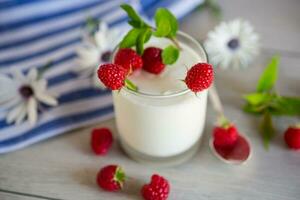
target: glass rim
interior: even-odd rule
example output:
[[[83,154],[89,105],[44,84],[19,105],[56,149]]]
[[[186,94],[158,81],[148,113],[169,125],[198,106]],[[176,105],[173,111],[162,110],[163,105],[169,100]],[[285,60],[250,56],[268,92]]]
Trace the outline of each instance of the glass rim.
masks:
[[[124,90],[129,93],[137,96],[151,98],[170,98],[179,96],[192,92],[189,88],[187,88],[173,92],[169,94],[151,94],[143,92],[138,91],[134,91],[129,89],[125,87],[124,86],[121,90],[121,91]],[[205,49],[199,41],[198,41],[188,34],[184,32],[178,30],[177,35],[180,35],[190,40],[204,52],[204,62],[208,62],[208,58],[207,53]],[[113,60],[114,56],[118,49],[118,47],[117,46],[114,50],[110,59],[111,62],[113,62]],[[204,90],[199,93],[206,91],[207,90]]]

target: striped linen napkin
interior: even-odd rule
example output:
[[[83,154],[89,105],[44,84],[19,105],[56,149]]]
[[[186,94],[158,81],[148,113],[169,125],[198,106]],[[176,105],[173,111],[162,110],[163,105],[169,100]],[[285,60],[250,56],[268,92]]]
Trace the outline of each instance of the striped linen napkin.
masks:
[[[50,60],[52,61],[51,68],[47,70],[44,76],[48,81],[48,91],[53,92],[57,94],[58,106],[46,108],[43,112],[39,113],[37,122],[33,127],[26,121],[18,125],[12,124],[7,124],[5,118],[7,111],[0,108],[0,153],[4,153],[16,150],[45,139],[58,135],[76,128],[96,123],[113,117],[113,110],[111,94],[109,91],[96,89],[90,85],[90,79],[81,79],[72,72],[72,68],[77,65],[76,61],[76,49],[81,46],[82,31],[82,27],[85,23],[88,16],[105,21],[111,26],[117,26],[121,28],[128,29],[126,22],[126,15],[119,7],[120,4],[125,2],[130,4],[142,14],[146,18],[153,17],[156,8],[161,7],[165,7],[169,9],[180,19],[187,14],[204,0],[143,0],[139,1],[135,0],[76,0],[54,1],[28,0],[5,0],[0,2],[0,74],[9,74],[12,70],[17,69],[27,72],[30,68],[38,68],[42,66]]]

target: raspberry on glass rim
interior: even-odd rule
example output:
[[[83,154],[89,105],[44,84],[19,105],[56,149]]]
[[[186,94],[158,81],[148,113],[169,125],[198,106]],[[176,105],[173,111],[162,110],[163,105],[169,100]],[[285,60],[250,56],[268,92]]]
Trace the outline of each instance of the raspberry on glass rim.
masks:
[[[196,64],[188,70],[186,77],[184,81],[189,89],[196,93],[208,88],[209,88],[213,81],[214,77],[214,73],[212,65],[211,65],[207,63],[198,63]]]
[[[112,90],[121,90],[124,86],[131,90],[136,91],[138,88],[126,77],[129,75],[129,71],[121,66],[122,65],[114,64],[103,64],[98,67],[98,71],[97,72],[99,80],[108,88]]]

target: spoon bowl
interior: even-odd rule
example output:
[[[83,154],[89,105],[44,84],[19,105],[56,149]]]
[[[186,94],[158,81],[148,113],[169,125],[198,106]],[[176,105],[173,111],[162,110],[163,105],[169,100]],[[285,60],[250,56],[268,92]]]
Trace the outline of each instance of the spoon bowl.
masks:
[[[243,135],[239,135],[237,141],[233,147],[227,148],[221,147],[217,147],[215,146],[213,141],[213,137],[210,138],[209,144],[210,148],[214,155],[222,161],[228,164],[233,164],[237,165],[244,164],[251,156],[251,148],[249,140]]]

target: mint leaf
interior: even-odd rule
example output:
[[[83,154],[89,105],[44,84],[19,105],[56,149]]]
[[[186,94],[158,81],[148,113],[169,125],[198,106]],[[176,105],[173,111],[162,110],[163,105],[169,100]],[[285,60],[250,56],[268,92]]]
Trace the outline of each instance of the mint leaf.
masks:
[[[44,73],[49,69],[51,69],[49,68],[53,65],[53,61],[51,61],[53,60],[49,61],[44,65],[41,67],[37,68],[38,72],[38,79],[41,79]]]
[[[170,25],[168,20],[166,18],[162,18],[161,20],[156,23],[156,31],[154,33],[155,36],[158,37],[164,37],[169,35],[171,30],[171,25]]]
[[[163,37],[167,36],[171,38],[176,36],[176,35],[178,28],[178,23],[176,17],[168,10],[164,8],[160,8],[156,11],[154,19],[155,18],[156,27],[157,31],[153,34],[158,37]]]
[[[255,100],[251,99],[243,108],[244,111],[251,114],[262,114],[264,110],[267,110],[271,115],[288,116],[300,116],[300,98],[298,97],[290,97],[278,96],[274,94],[272,95],[266,95],[269,99],[264,102],[256,104],[254,103],[258,102],[255,98]],[[254,97],[249,97],[252,98]]]
[[[129,48],[133,46],[136,46],[136,50],[138,54],[142,55],[144,48],[144,43],[146,43],[150,39],[152,32],[150,28],[139,29],[133,28],[132,30],[127,33],[127,36],[126,34],[121,42],[120,41],[119,48]]]
[[[269,148],[269,144],[270,140],[274,137],[275,133],[274,127],[273,126],[272,119],[270,113],[266,111],[264,113],[262,121],[260,125],[260,132],[262,136],[264,145],[267,150]]]
[[[272,95],[271,95],[264,93],[254,93],[246,95],[245,94],[244,98],[249,104],[254,105],[259,105],[264,104],[268,102],[273,98]]]
[[[128,4],[122,4],[121,7],[124,11],[126,11],[127,14],[130,19],[130,20],[127,22],[131,25],[136,28],[140,28],[148,25],[140,18],[140,17],[133,8],[133,7]]]
[[[247,104],[243,107],[243,111],[249,113],[249,114],[253,114],[257,115],[262,114],[264,108],[258,106],[250,105],[252,104]]]
[[[172,45],[170,45],[164,49],[162,53],[162,60],[164,64],[170,65],[176,62],[179,56],[179,50],[175,47]]]
[[[270,113],[274,115],[281,115],[296,116],[300,116],[300,98],[298,97],[289,97],[279,96],[270,106]]]
[[[212,13],[217,19],[221,19],[222,15],[222,11],[220,5],[218,5],[218,3],[214,0],[205,0],[203,3],[198,6],[198,10],[201,11],[205,9],[209,9]]]
[[[136,46],[136,50],[139,55],[142,55],[144,50],[144,43],[146,43],[150,38],[152,33],[150,28],[145,28],[147,29],[142,29],[137,39]]]
[[[270,91],[273,87],[277,79],[278,73],[279,57],[277,56],[273,56],[275,57],[272,57],[271,61],[266,68],[260,78],[258,82],[257,88],[257,92],[266,92]]]
[[[249,103],[244,107],[244,111],[250,113],[258,114],[262,112],[262,110],[268,110],[269,113],[273,115],[284,115],[295,116],[300,115],[300,98],[298,97],[289,97],[279,96],[275,94],[259,93],[254,93],[244,96],[244,98]]]
[[[129,48],[136,45],[136,42],[139,35],[141,31],[141,29],[138,29],[134,28],[128,32],[124,37],[122,41],[120,42],[119,47],[122,48]]]
[[[130,90],[135,91],[139,90],[138,89],[138,87],[132,82],[128,79],[126,79],[125,82],[125,87]]]
[[[216,3],[212,3],[210,6],[210,9],[212,13],[217,19],[221,19],[222,15],[222,11],[220,6]]]
[[[134,21],[130,20],[132,21],[128,21],[128,24],[132,26],[134,28],[143,28],[144,26],[144,22],[142,25],[140,21]]]
[[[171,25],[167,16],[166,15],[165,9],[158,9],[155,14],[154,18],[155,18],[156,27],[156,31],[154,33],[155,36],[160,37],[164,37],[170,34],[171,30]]]
[[[171,26],[171,31],[169,35],[169,37],[176,37],[177,32],[178,30],[178,26],[179,28],[178,22],[176,18],[171,12],[166,9],[166,12],[168,16],[169,22]]]
[[[300,116],[300,97],[289,97],[281,96],[271,91],[277,79],[278,73],[279,57],[274,56],[262,74],[258,82],[257,89],[257,93],[248,94],[243,97],[248,103],[242,108],[245,112],[258,115],[263,115],[262,121],[260,125],[260,132],[262,136],[265,148],[269,149],[268,148],[269,142],[273,137],[275,133],[273,125],[271,115],[290,116]]]
[[[144,44],[150,39],[152,34],[158,37],[164,37],[170,40],[177,48],[171,46],[165,49],[163,53],[163,62],[166,64],[173,64],[178,59],[179,55],[179,50],[181,49],[178,42],[175,37],[178,29],[178,22],[174,16],[171,12],[164,8],[159,8],[155,15],[155,19],[157,27],[154,28],[145,23],[134,9],[130,5],[126,4],[122,4],[121,6],[123,10],[125,10],[128,15],[130,19],[128,23],[135,28],[128,32],[119,45],[120,48],[129,48],[134,46],[138,54],[142,56],[144,49]]]

